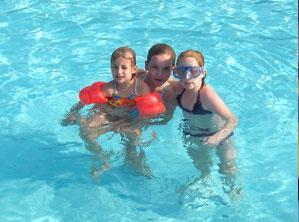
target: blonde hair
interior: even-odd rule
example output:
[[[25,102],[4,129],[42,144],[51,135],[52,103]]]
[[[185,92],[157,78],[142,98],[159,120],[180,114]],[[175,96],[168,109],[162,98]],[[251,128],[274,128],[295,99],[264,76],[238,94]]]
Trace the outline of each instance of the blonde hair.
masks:
[[[195,58],[199,65],[199,66],[203,67],[204,65],[204,58],[203,54],[199,51],[195,50],[188,50],[184,51],[179,55],[177,60],[176,65],[178,65],[178,64],[181,59],[190,57]]]
[[[110,61],[111,65],[117,58],[121,57],[126,59],[131,60],[132,65],[135,66],[136,64],[136,55],[135,51],[131,48],[124,46],[126,47],[120,47],[118,48],[112,53]]]

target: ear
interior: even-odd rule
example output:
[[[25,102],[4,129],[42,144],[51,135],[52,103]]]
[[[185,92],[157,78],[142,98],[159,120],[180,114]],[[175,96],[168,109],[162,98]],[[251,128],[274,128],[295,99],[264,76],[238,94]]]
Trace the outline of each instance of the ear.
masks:
[[[201,76],[201,77],[203,81],[206,77],[206,72],[207,74],[206,69],[203,69]]]
[[[132,73],[136,73],[138,68],[136,65],[134,66],[132,66]]]
[[[145,69],[147,72],[148,68],[148,63],[149,62],[145,61]]]
[[[206,69],[203,69],[203,73],[202,71],[203,77],[201,78],[205,78],[206,77],[206,73],[207,73]]]

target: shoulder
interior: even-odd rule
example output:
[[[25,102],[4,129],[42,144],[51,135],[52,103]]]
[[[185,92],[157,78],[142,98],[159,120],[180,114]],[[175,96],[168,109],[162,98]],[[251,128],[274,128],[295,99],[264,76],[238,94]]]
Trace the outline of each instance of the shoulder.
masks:
[[[143,69],[138,69],[135,75],[136,77],[136,78],[140,79],[145,80],[147,76],[147,71]]]
[[[203,99],[212,99],[216,97],[219,97],[215,90],[209,85],[205,85],[200,91],[200,98]]]
[[[106,83],[105,84],[102,89],[105,94],[109,97],[111,97],[113,95],[114,85],[114,83],[115,85],[114,80],[111,81]]]
[[[172,91],[173,95],[175,96],[179,94],[183,91],[184,88],[183,87],[180,83],[180,82],[176,80],[171,79],[167,81],[169,90]]]
[[[145,95],[151,92],[149,85],[143,80],[138,78],[136,78],[137,90],[138,94],[141,95]]]
[[[215,106],[217,106],[223,103],[222,99],[219,96],[213,88],[209,85],[205,85],[200,91],[200,101],[204,108],[206,108],[214,110]]]
[[[209,110],[217,113],[222,116],[228,116],[230,112],[228,108],[224,102],[221,98],[211,86],[207,85],[206,84],[200,92],[200,100],[203,107],[203,108],[207,108]]]

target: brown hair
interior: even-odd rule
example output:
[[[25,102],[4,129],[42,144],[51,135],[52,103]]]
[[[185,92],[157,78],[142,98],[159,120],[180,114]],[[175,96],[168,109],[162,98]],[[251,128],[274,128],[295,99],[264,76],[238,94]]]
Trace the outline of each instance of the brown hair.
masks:
[[[170,46],[166,44],[160,43],[152,46],[149,50],[147,56],[147,62],[149,62],[153,56],[164,54],[166,54],[170,56],[172,60],[173,65],[175,65],[176,54],[175,53],[174,49]]]
[[[204,62],[205,62],[203,54],[199,51],[193,50],[187,50],[185,51],[184,51],[179,55],[177,60],[176,65],[178,65],[179,60],[183,59],[184,58],[190,57],[195,58],[198,63],[200,67],[204,66]]]
[[[187,50],[182,52],[181,52],[177,59],[176,64],[177,66],[179,62],[179,60],[180,60],[184,58],[186,58],[190,57],[195,58],[197,62],[199,65],[199,66],[203,67],[205,62],[204,56],[203,55],[200,51],[194,50]],[[202,79],[202,83],[200,87],[201,90],[203,88],[205,84],[205,83],[204,79],[205,81],[206,74],[205,74]]]
[[[133,66],[134,65],[135,67],[136,63],[136,55],[135,51],[131,48],[124,46],[126,47],[120,47],[115,50],[112,54],[111,56],[110,63],[112,64],[117,58],[122,57],[126,59],[127,59],[131,60]]]

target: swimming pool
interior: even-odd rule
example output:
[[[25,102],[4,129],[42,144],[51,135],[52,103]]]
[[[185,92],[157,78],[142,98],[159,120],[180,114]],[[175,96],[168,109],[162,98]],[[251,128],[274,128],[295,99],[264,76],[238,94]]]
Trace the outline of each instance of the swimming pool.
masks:
[[[195,1],[97,1],[57,1],[12,0],[2,2],[0,10],[0,81],[1,97],[0,122],[1,126],[0,173],[0,221],[251,221],[297,221],[297,114],[298,28],[297,1],[240,1],[236,2],[218,1],[199,2]],[[59,122],[64,113],[76,102],[79,89],[95,81],[110,79],[109,57],[114,49],[127,44],[136,50],[138,65],[142,68],[148,48],[159,41],[172,45],[177,52],[191,48],[201,50],[206,56],[207,80],[219,93],[239,119],[239,125],[233,137],[238,153],[237,162],[239,170],[238,183],[243,189],[243,199],[231,202],[223,191],[221,177],[217,171],[217,159],[214,155],[210,179],[205,183],[198,183],[181,193],[183,187],[198,177],[198,173],[182,144],[181,133],[178,129],[182,116],[180,110],[176,110],[174,119],[164,126],[154,126],[143,134],[144,139],[148,138],[153,130],[157,133],[157,140],[144,149],[146,160],[154,175],[152,179],[140,175],[123,163],[121,138],[117,135],[107,134],[100,139],[104,149],[114,151],[112,168],[103,174],[100,181],[94,181],[89,172],[94,158],[85,148],[78,134],[78,126],[62,128]]]

